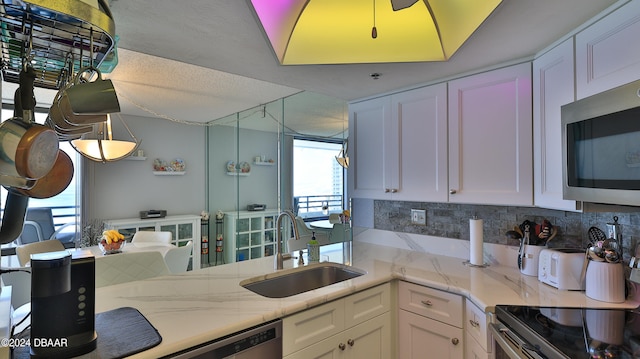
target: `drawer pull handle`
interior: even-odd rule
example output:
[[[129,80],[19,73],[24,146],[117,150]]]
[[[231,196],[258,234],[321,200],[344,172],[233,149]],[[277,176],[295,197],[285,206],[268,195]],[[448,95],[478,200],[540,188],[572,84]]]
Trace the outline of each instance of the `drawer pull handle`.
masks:
[[[426,306],[430,306],[429,307],[433,305],[431,301],[427,300],[422,300],[421,303]]]
[[[346,345],[344,343],[340,343],[338,346],[340,350],[344,351],[346,349]]]
[[[471,319],[469,321],[472,327],[479,327],[479,322]]]
[[[453,345],[458,345],[459,343],[459,339],[457,338],[452,338],[451,341]]]
[[[452,195],[457,193],[457,190],[453,189],[450,189],[449,193],[452,194]]]
[[[354,346],[355,342],[353,339],[348,339],[347,344],[352,347]]]

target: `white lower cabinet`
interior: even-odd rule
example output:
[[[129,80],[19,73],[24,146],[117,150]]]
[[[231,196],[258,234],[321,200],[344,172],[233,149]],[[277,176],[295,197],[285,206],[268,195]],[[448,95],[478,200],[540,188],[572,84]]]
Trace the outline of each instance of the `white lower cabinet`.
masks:
[[[335,358],[392,358],[390,305],[390,284],[387,283],[290,316],[283,319],[283,354],[286,359]]]
[[[489,321],[486,313],[468,300],[466,300],[465,304],[465,359],[490,359],[494,358],[493,341],[487,327]]]
[[[362,358],[371,359],[381,359],[390,358],[391,352],[391,343],[390,314],[387,312],[352,328],[346,330],[305,348],[292,354],[285,356],[286,359],[304,359],[349,358],[358,359]]]
[[[435,358],[464,359],[463,327],[464,305],[463,298],[458,295],[401,281],[398,287],[398,301],[399,305],[398,316],[398,353],[400,359]]]
[[[425,358],[426,355],[431,358],[463,358],[463,330],[459,328],[403,310],[399,310],[399,358],[406,359],[412,359]]]

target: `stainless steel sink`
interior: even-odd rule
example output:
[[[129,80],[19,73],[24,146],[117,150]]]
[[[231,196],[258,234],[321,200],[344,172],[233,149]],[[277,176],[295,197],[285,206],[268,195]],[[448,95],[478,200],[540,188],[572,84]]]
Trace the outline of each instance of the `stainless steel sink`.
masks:
[[[244,280],[239,284],[243,287],[265,297],[272,298],[283,298],[309,291],[357,277],[367,273],[366,272],[356,268],[336,263],[328,262],[323,262],[316,264],[311,264],[307,266],[279,271],[265,276],[258,276]]]

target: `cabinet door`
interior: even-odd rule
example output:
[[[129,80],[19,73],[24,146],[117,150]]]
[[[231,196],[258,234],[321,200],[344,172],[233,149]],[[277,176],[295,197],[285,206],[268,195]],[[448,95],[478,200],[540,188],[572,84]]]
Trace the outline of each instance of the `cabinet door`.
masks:
[[[478,343],[476,341],[473,337],[465,337],[465,359],[494,359],[494,352],[488,352]]]
[[[570,38],[555,48],[536,59],[533,64],[533,125],[534,189],[534,205],[539,207],[563,210],[576,211],[579,207],[575,200],[563,200],[562,185],[562,169],[561,106],[574,101],[574,73],[573,38]]]
[[[399,310],[399,318],[398,331],[399,343],[399,357],[403,359],[436,358],[461,359],[464,357],[463,333],[462,329],[458,328],[427,318],[403,310]]]
[[[389,198],[391,189],[397,181],[390,167],[398,164],[397,137],[391,136],[391,101],[389,96],[352,104],[349,108],[350,116],[349,121],[350,143],[349,150],[352,157],[352,163],[349,168],[350,184],[351,197],[382,199]],[[394,174],[397,178],[397,169]]]
[[[397,136],[399,154],[395,160],[399,160],[399,166],[391,169],[397,172],[397,182],[391,187],[398,192],[392,194],[393,200],[429,201],[446,202],[448,198],[447,149],[447,94],[446,83],[435,85],[392,95],[392,136]]]
[[[451,81],[449,87],[449,179],[450,190],[449,201],[459,203],[474,203],[504,205],[533,205],[532,136],[531,63],[525,63]]]
[[[576,35],[576,81],[577,99],[581,99],[618,86],[640,79],[640,46],[635,46],[640,28],[640,1],[630,1],[623,6],[587,28]]]

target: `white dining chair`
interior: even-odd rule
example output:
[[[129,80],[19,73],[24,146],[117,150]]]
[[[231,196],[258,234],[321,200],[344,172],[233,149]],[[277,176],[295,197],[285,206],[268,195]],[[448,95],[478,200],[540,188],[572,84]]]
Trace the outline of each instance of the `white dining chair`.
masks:
[[[187,271],[190,257],[192,252],[193,246],[193,241],[189,241],[183,246],[176,247],[168,250],[164,257],[166,263],[171,273],[182,273]]]
[[[95,284],[96,288],[139,280],[170,274],[169,270],[161,253],[157,251],[149,251],[147,252],[126,252],[96,257],[95,266],[95,271],[96,279]]]
[[[44,253],[49,252],[64,251],[65,249],[64,245],[59,240],[55,239],[46,240],[17,246],[16,253],[20,266],[25,266],[30,260],[31,253],[32,254]]]
[[[132,238],[132,243],[137,242],[157,242],[165,244],[170,244],[172,239],[172,232],[166,231],[137,231]]]

